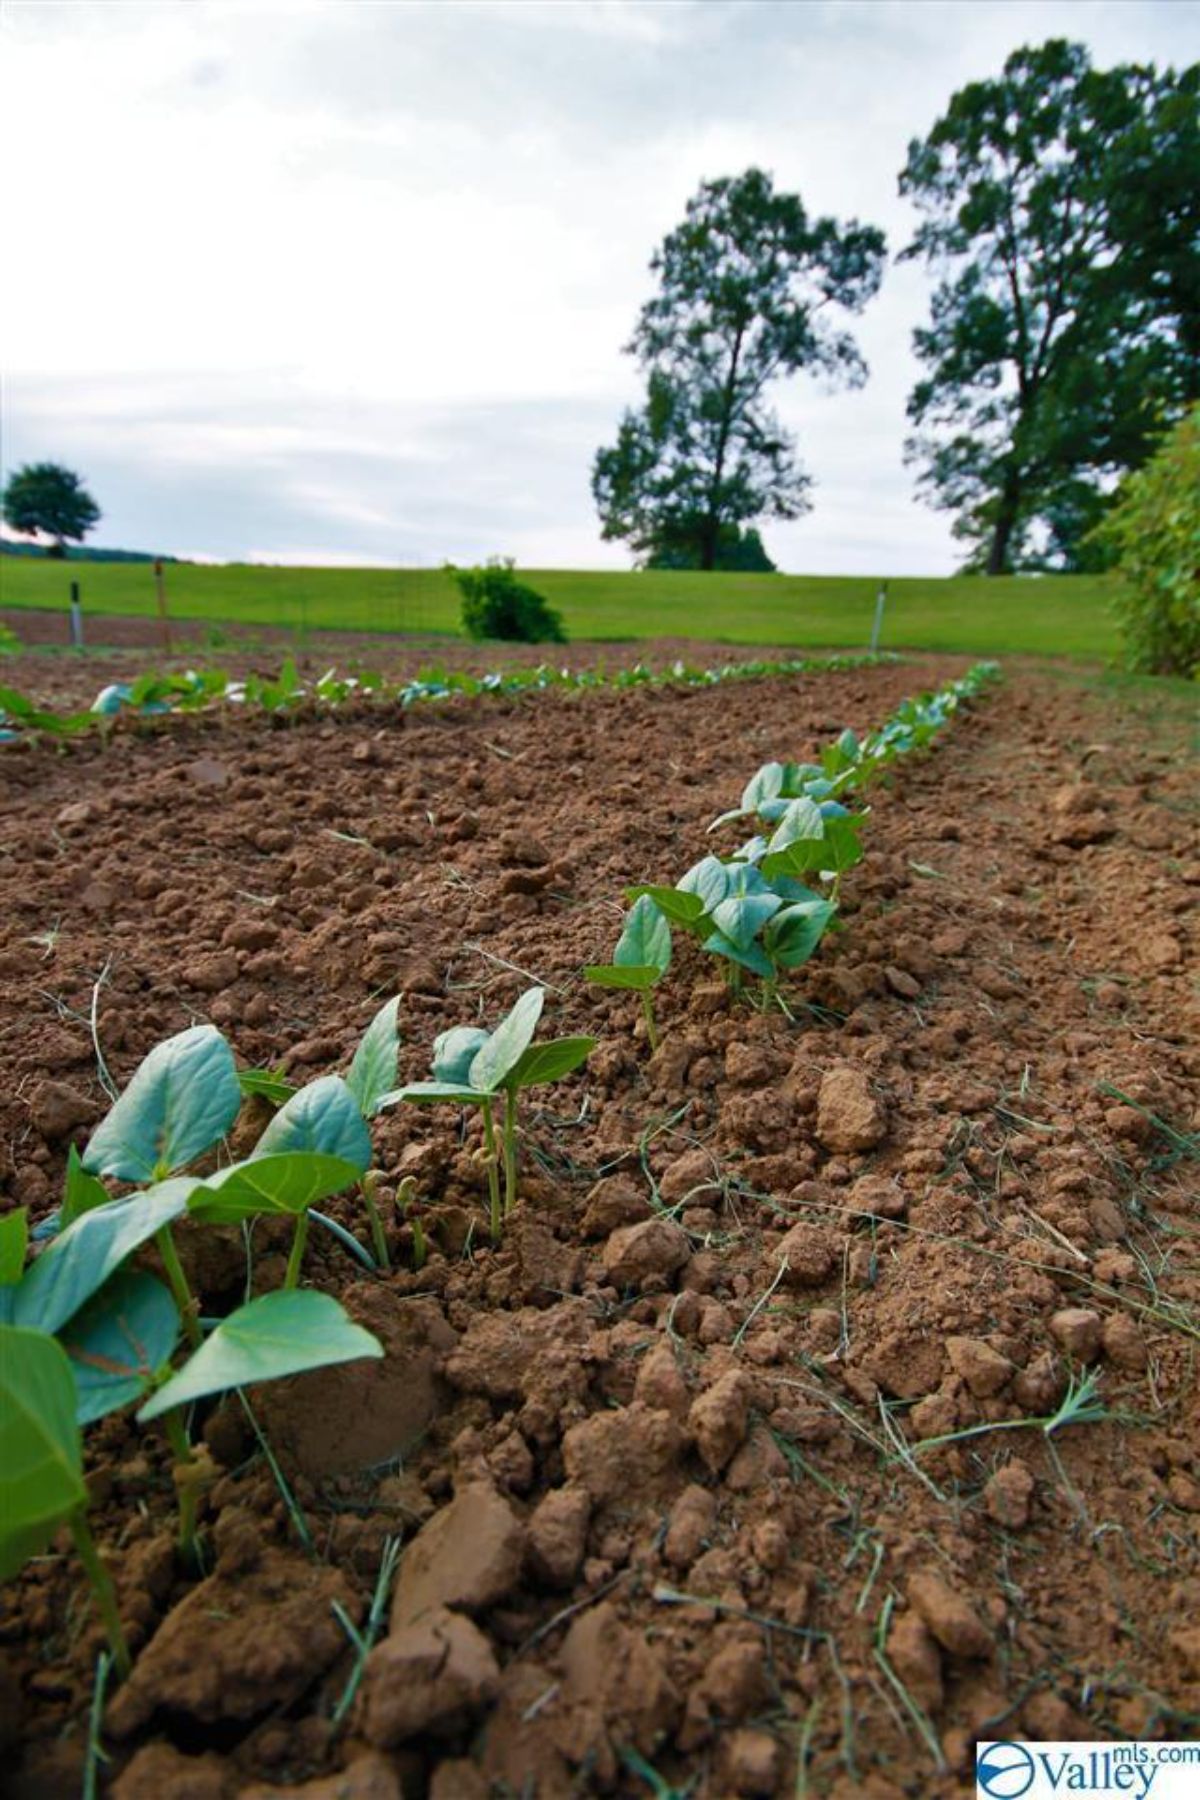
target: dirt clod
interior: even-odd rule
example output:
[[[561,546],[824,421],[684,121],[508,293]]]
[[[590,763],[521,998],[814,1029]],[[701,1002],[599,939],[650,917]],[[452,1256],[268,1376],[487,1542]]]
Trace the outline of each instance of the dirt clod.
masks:
[[[922,1572],[910,1576],[907,1590],[910,1603],[943,1649],[964,1659],[984,1659],[992,1656],[993,1638],[967,1600],[936,1573]]]
[[[816,1130],[817,1139],[829,1151],[840,1154],[869,1150],[880,1144],[886,1133],[886,1120],[883,1108],[863,1070],[847,1063],[828,1070],[822,1078],[819,1091]]]
[[[473,1482],[428,1521],[404,1552],[391,1606],[394,1633],[436,1608],[452,1607],[475,1613],[510,1594],[519,1580],[525,1545],[524,1528],[509,1503],[489,1485]]]
[[[484,1708],[499,1691],[500,1670],[489,1641],[471,1620],[440,1606],[433,1606],[412,1622],[395,1630],[371,1652],[364,1675],[361,1709],[362,1732],[369,1742],[386,1750],[394,1747],[423,1732],[453,1730]]]

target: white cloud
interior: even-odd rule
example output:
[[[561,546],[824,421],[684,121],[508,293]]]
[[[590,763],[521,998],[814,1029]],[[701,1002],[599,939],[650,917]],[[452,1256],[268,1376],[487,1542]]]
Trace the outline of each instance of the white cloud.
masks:
[[[894,182],[910,136],[927,128],[956,85],[995,69],[1014,45],[1060,32],[1085,38],[1098,58],[1182,59],[1192,11],[1166,0],[607,0],[316,0],[276,5],[196,0],[84,4],[10,0],[4,11],[3,151],[34,197],[10,244],[13,272],[0,290],[0,326],[8,352],[4,460],[52,456],[83,467],[106,512],[103,540],[289,559],[323,546],[322,560],[435,560],[509,548],[529,562],[619,566],[621,550],[600,543],[587,483],[591,456],[637,388],[637,372],[620,351],[648,289],[648,257],[701,179],[760,162],[816,209],[883,223],[897,249],[910,226]],[[766,535],[786,566],[813,570],[952,567],[947,520],[916,504],[901,457],[912,331],[928,299],[924,274],[895,267],[859,328],[873,378],[862,393],[830,397],[797,380],[778,397],[818,483],[811,517]]]

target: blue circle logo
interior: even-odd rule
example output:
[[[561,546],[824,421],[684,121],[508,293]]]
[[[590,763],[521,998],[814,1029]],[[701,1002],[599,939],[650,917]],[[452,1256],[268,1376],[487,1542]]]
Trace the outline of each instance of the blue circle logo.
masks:
[[[978,1785],[991,1800],[1021,1800],[1032,1785],[1036,1772],[1034,1761],[1028,1750],[1018,1743],[1002,1741],[981,1746],[977,1751],[976,1777]]]

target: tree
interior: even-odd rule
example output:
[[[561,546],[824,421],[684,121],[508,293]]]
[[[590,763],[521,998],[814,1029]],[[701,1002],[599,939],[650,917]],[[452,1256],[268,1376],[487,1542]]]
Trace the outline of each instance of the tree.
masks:
[[[606,539],[626,539],[640,559],[683,555],[691,566],[711,571],[717,564],[722,535],[762,516],[794,520],[808,510],[809,479],[796,459],[795,445],[765,401],[771,383],[803,368],[859,386],[867,372],[853,339],[825,316],[829,307],[858,312],[879,288],[885,243],[875,227],[808,216],[799,195],[775,192],[770,176],[753,167],[740,176],[704,183],[688,204],[684,222],[666,237],[650,264],[659,289],[643,308],[628,348],[648,375],[645,403],[623,415],[615,444],[596,453],[591,482]]]
[[[757,529],[724,523],[718,530],[713,566],[714,570],[750,573],[774,573],[777,567],[768,554]],[[700,567],[700,548],[694,531],[681,542],[675,543],[661,535],[654,549],[645,560],[645,568],[659,570],[693,570]]]
[[[1196,395],[1200,372],[1200,199],[1196,180],[1198,68],[1177,75],[1129,65],[1097,72],[1082,46],[1054,40],[1010,55],[1000,78],[971,84],[957,93],[925,141],[913,140],[899,186],[924,216],[902,259],[923,257],[940,272],[928,325],[915,333],[915,350],[928,371],[910,395],[908,459],[923,465],[918,485],[939,506],[957,513],[954,533],[973,547],[969,565],[997,574],[1019,566],[1079,565],[1086,535],[1121,472],[1145,462],[1162,427]]]
[[[67,539],[81,541],[101,518],[101,511],[76,474],[63,466],[48,462],[23,465],[14,472],[4,488],[2,506],[4,522],[16,532],[48,534],[53,541],[46,549],[50,557],[64,557]]]

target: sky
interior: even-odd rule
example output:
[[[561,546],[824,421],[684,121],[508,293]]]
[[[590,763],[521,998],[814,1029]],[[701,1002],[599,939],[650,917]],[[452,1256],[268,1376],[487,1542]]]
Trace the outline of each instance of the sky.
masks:
[[[429,0],[5,0],[0,17],[0,154],[8,174],[7,273],[0,289],[2,466],[49,459],[78,470],[105,514],[92,542],[206,558],[298,563],[428,566],[507,553],[527,567],[628,567],[626,547],[602,542],[589,484],[592,458],[641,391],[637,365],[621,351],[652,285],[648,260],[701,182],[758,164],[814,212],[881,225],[895,254],[910,238],[915,216],[896,190],[909,139],[926,134],[958,86],[997,73],[1011,49],[1059,34],[1086,43],[1099,66],[1126,59],[1179,65],[1200,55],[1198,0]],[[894,265],[854,329],[872,374],[861,391],[830,393],[802,374],[772,395],[815,481],[813,512],[797,523],[764,523],[764,541],[780,568],[804,573],[944,574],[958,561],[947,517],[917,500],[903,457],[906,396],[917,374],[910,334],[926,318],[932,279],[918,264]]]

